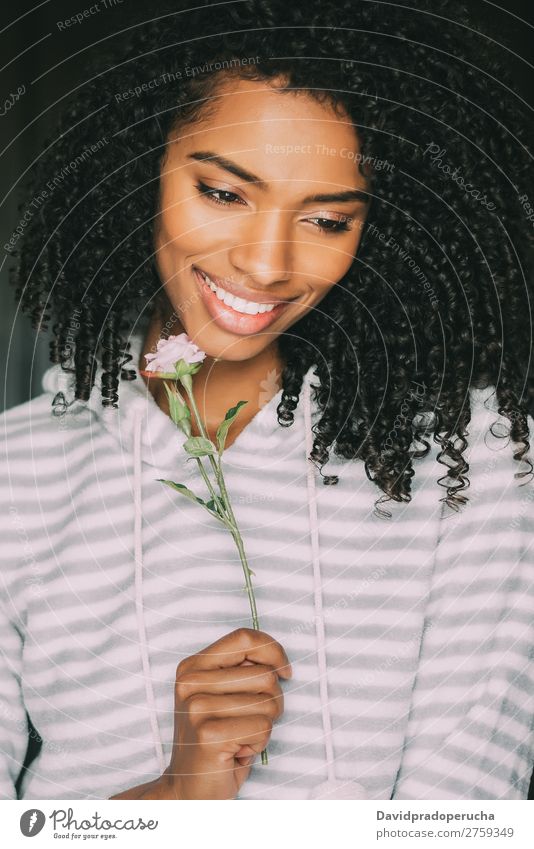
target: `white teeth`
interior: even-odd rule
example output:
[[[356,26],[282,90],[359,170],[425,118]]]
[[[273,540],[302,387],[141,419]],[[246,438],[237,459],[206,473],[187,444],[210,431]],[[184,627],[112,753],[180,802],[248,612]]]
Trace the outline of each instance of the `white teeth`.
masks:
[[[218,299],[222,301],[233,309],[244,314],[258,314],[273,311],[275,304],[269,304],[253,302],[235,296],[223,289],[219,287],[203,272],[201,272],[202,277],[216,295]]]

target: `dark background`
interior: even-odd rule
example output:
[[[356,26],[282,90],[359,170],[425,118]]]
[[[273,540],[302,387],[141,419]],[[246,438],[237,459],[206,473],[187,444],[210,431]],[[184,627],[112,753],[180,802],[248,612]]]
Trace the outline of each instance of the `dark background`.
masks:
[[[48,363],[47,338],[35,340],[28,321],[18,315],[12,292],[7,285],[7,271],[10,261],[2,246],[10,237],[19,220],[17,204],[20,200],[20,185],[26,171],[39,153],[44,137],[52,130],[64,102],[88,77],[88,60],[104,48],[117,43],[118,35],[139,20],[154,14],[150,0],[98,0],[99,11],[71,27],[60,30],[57,23],[95,5],[96,0],[10,0],[0,13],[0,105],[22,85],[27,90],[0,121],[0,295],[2,302],[0,313],[0,361],[3,365],[0,410],[14,406],[41,392],[41,376]],[[505,0],[500,7],[486,0],[469,0],[474,18],[501,47],[503,58],[510,67],[515,79],[517,92],[534,107],[534,73],[527,63],[533,59],[534,0]],[[440,0],[435,1],[435,12],[439,14]],[[292,0],[304,4],[306,0]]]
[[[141,3],[137,0],[99,0],[97,13],[66,29],[60,29],[56,23],[95,5],[95,0],[16,0],[5,4],[0,16],[0,106],[23,86],[26,91],[0,119],[0,246],[8,240],[19,220],[17,205],[20,201],[20,185],[26,171],[38,155],[44,139],[52,130],[65,98],[87,79],[88,59],[105,46],[112,46],[118,34],[131,26],[145,9],[147,18],[151,16],[151,1]],[[10,260],[0,247],[0,360],[2,364],[2,388],[0,410],[20,403],[40,393],[42,374],[48,364],[48,348],[46,335],[36,340],[28,320],[20,316],[7,277]],[[501,45],[502,55],[514,75],[516,92],[534,108],[534,71],[527,63],[533,60],[534,26],[534,0],[506,0],[498,6],[484,0],[470,0],[469,4],[474,16],[488,35]],[[435,11],[439,14],[440,1],[436,0]],[[35,756],[34,742],[28,758]],[[534,798],[534,781],[529,795]]]

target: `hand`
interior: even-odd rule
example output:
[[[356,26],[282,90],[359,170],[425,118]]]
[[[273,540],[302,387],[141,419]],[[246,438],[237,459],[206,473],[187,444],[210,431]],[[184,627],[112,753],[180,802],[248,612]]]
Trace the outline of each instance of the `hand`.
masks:
[[[164,798],[193,799],[233,799],[248,776],[253,760],[267,745],[274,721],[283,713],[283,699],[279,678],[289,679],[292,673],[286,653],[280,644],[264,632],[243,628],[230,633],[197,654],[183,660],[177,667],[175,690],[175,721],[172,760],[161,781],[167,784],[169,795]]]
[[[283,713],[283,697],[278,678],[289,679],[292,673],[286,653],[280,644],[264,632],[243,628],[230,633],[200,652],[181,661],[176,670],[173,750],[169,767],[159,779],[134,787],[110,798],[117,799],[233,799],[248,776],[253,760],[266,747],[271,734],[272,724]]]

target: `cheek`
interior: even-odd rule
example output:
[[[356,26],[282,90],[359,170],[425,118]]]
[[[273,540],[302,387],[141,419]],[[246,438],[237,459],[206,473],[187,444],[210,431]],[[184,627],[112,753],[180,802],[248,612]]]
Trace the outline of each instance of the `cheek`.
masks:
[[[213,245],[213,238],[214,230],[206,221],[205,216],[197,212],[187,204],[174,206],[163,210],[160,220],[161,226],[161,234],[160,243],[162,250],[177,253],[183,256],[195,255],[207,250]]]
[[[341,280],[353,264],[357,249],[357,244],[354,238],[334,240],[328,243],[302,244],[299,248],[298,261],[295,265],[295,270],[309,281],[317,297],[323,297],[332,286]]]
[[[184,182],[183,175],[170,172],[163,175],[161,185],[161,199],[158,246],[159,250],[167,256],[182,259],[208,252],[214,248],[215,242],[220,240],[221,229],[218,221],[221,217],[217,210],[208,209],[202,199],[196,195],[196,191],[189,181]]]

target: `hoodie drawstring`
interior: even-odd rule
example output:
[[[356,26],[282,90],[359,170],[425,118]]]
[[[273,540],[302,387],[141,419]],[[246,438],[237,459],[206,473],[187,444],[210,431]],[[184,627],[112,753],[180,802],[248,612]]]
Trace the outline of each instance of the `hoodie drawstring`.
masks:
[[[307,486],[313,572],[314,592],[314,605],[318,669],[319,667],[319,684],[322,721],[326,754],[328,780],[335,781],[331,719],[330,715],[327,678],[327,671],[321,573],[317,506],[316,501],[317,495],[315,481],[314,465],[309,459],[313,446],[313,439],[310,396],[312,387],[308,384],[304,392],[305,444],[306,452]]]
[[[167,766],[164,755],[162,741],[158,723],[153,686],[151,676],[144,613],[142,586],[143,576],[142,521],[142,477],[141,454],[141,433],[143,412],[139,411],[136,415],[134,421],[134,526],[135,587],[135,601],[140,651],[145,685],[146,699],[150,717],[153,741],[160,772],[162,775]]]
[[[351,781],[336,780],[331,718],[328,691],[327,674],[326,642],[323,607],[322,580],[320,561],[319,528],[317,509],[317,494],[315,480],[315,465],[309,458],[313,448],[313,438],[311,408],[311,383],[308,377],[303,393],[308,506],[313,572],[314,594],[314,612],[321,711],[327,770],[327,780],[312,789],[309,799],[343,799],[350,800],[367,798],[366,792],[362,785]]]

